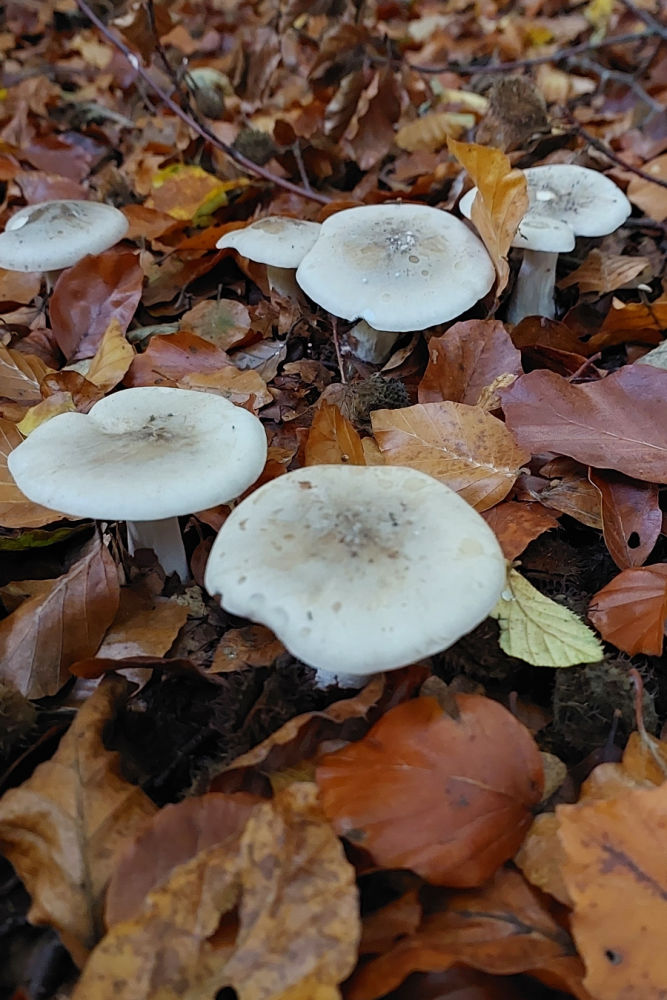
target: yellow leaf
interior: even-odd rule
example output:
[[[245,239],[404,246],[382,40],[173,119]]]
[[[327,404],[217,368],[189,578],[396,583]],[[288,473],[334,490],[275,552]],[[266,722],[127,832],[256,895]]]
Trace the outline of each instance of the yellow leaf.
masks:
[[[615,0],[590,0],[584,10],[584,14],[589,21],[597,31],[603,31],[606,27],[613,11]]]
[[[0,525],[9,528],[27,528],[41,526],[50,522],[62,519],[64,515],[50,510],[29,500],[19,489],[7,467],[7,455],[22,442],[23,438],[15,424],[0,417]]]
[[[222,181],[198,166],[181,164],[173,164],[153,174],[151,196],[146,202],[146,206],[164,212],[173,218],[183,221],[201,222],[219,207],[227,203],[227,192],[248,185],[249,181],[245,178],[237,178],[231,181]]]
[[[467,171],[478,189],[478,194],[473,203],[471,217],[493,261],[498,276],[496,294],[500,294],[507,285],[509,274],[507,255],[519,224],[528,209],[529,202],[525,177],[521,171],[512,168],[509,158],[501,150],[470,143],[462,143],[450,138],[448,142],[449,150]]]
[[[475,115],[470,113],[444,111],[432,111],[400,128],[396,134],[395,141],[399,147],[411,152],[421,149],[436,151],[445,146],[449,136],[457,137],[475,125],[476,121]]]
[[[567,667],[585,663],[599,662],[604,656],[602,646],[592,631],[572,612],[543,595],[515,570],[511,569],[508,575],[507,587],[491,615],[498,620],[500,628],[500,645],[504,652],[537,666],[558,667]]]
[[[117,319],[112,319],[104,333],[96,353],[92,360],[86,376],[87,380],[107,392],[116,386],[122,379],[128,370],[135,354],[134,350],[127,340]]]
[[[30,408],[22,420],[16,425],[21,434],[26,437],[39,426],[55,416],[65,412],[75,412],[76,410],[71,393],[64,391],[55,393]]]

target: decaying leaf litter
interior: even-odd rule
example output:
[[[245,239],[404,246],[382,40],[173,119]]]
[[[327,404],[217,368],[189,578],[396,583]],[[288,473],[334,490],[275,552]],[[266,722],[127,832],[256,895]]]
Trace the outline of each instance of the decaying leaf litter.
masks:
[[[664,247],[667,136],[664,114],[667,29],[653,0],[594,0],[581,4],[300,4],[129,4],[90,8],[84,0],[3,6],[0,175],[3,229],[20,208],[61,199],[110,203],[124,214],[124,239],[76,263],[0,271],[0,750],[1,792],[0,995],[8,997],[240,998],[246,1000],[565,996],[603,1000],[667,996],[662,927],[666,886],[667,690],[662,656],[667,603],[663,484],[667,481]],[[186,512],[179,520],[190,572],[168,578],[150,549],[130,553],[123,521],[65,516],[24,496],[8,468],[8,455],[61,414],[85,417],[100,401],[145,387],[214,393],[261,421],[269,448],[261,475],[244,496],[315,466],[407,467],[453,489],[493,529],[508,565],[492,614],[450,648],[346,688],[324,687],[266,625],[227,613],[203,586],[209,551],[231,513],[229,503]],[[476,185],[469,229],[484,241],[494,285],[425,332],[407,324],[379,334],[357,319],[377,306],[393,275],[361,305],[320,307],[300,289],[298,267],[239,255],[231,234],[276,215],[318,224],[362,205],[416,204],[460,215],[459,197]],[[523,168],[575,163],[615,182],[632,212],[613,232],[598,227],[558,252],[555,290],[542,296],[544,314],[508,321],[524,243],[516,239],[528,205]],[[299,531],[276,559],[298,569]],[[163,488],[187,476],[173,461]],[[389,593],[387,572],[368,596]]]

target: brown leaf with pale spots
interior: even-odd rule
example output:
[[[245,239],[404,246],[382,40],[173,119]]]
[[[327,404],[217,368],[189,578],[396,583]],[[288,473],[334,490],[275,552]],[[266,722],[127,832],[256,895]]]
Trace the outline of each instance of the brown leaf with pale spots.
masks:
[[[454,324],[443,336],[431,338],[428,344],[429,361],[418,389],[418,399],[420,403],[448,400],[474,405],[479,402],[480,394],[501,375],[517,375],[522,373],[520,352],[515,348],[503,324],[496,320],[470,320]]]
[[[561,872],[573,904],[572,933],[586,967],[585,985],[597,1000],[657,999],[665,996],[667,980],[667,951],[663,946],[662,929],[667,921],[667,865],[665,861],[665,844],[667,840],[667,783],[663,782],[659,787],[626,789],[612,799],[557,807],[559,840],[565,855]]]
[[[0,676],[13,684],[29,698],[39,698],[55,694],[69,678],[69,665],[95,653],[118,608],[120,587],[115,562],[97,534],[85,547],[79,559],[60,577],[48,580],[22,581],[20,585],[26,597],[22,604],[0,623]]]
[[[120,592],[118,610],[97,651],[97,657],[116,659],[140,656],[165,656],[188,617],[188,608],[173,599],[158,597],[150,598],[147,594],[125,586]]]
[[[40,526],[61,519],[63,515],[30,501],[19,489],[7,467],[7,457],[11,451],[21,443],[23,438],[13,422],[0,418],[0,524],[7,528],[26,528]]]
[[[346,419],[336,405],[324,401],[315,414],[305,445],[305,465],[332,464],[366,465],[366,460],[360,436],[350,421]]]
[[[528,209],[529,202],[525,177],[521,170],[513,169],[509,159],[501,150],[472,143],[463,143],[450,138],[448,142],[449,150],[467,171],[478,190],[471,212],[472,221],[477,229],[495,266],[497,274],[496,297],[500,294],[507,285],[509,274],[507,255],[518,226]]]
[[[540,470],[540,475],[549,477],[549,483],[537,493],[531,492],[546,506],[566,514],[597,530],[602,530],[600,493],[588,479],[586,467],[568,458],[562,457],[550,462]]]
[[[248,667],[266,667],[271,665],[278,656],[285,652],[285,647],[266,626],[251,624],[238,629],[230,629],[224,634],[216,648],[209,670],[212,673],[236,671]]]
[[[599,294],[605,294],[630,284],[651,264],[648,257],[634,257],[605,253],[595,247],[588,255],[581,265],[566,277],[558,282],[558,288],[566,288],[576,284],[581,294],[592,292]]]
[[[498,703],[478,695],[456,694],[457,718],[449,717],[434,698],[419,698],[390,709],[364,738],[322,758],[316,772],[324,809],[338,833],[369,852],[375,864],[388,868],[409,868],[433,884],[459,887],[480,885],[516,852],[531,822],[531,809],[541,798],[543,775],[540,754],[528,730]]]
[[[250,317],[247,309],[242,303],[226,299],[217,301],[207,300],[200,302],[182,316],[179,322],[180,329],[195,334],[219,348],[226,351],[243,341],[249,333],[251,324]]]
[[[602,524],[605,543],[613,559],[621,569],[642,565],[651,553],[661,532],[662,514],[659,503],[659,490],[657,485],[635,480],[613,471],[590,469],[589,479],[601,495]]]
[[[356,961],[360,922],[354,872],[318,803],[316,786],[300,782],[283,790],[272,800],[255,806],[239,837],[198,852],[191,860],[177,866],[163,883],[149,893],[138,916],[114,925],[90,958],[73,993],[73,1000],[194,1000],[215,995],[224,986],[233,986],[240,1000],[340,1000],[337,984],[348,976]]]
[[[185,374],[192,373],[216,372],[224,367],[231,365],[231,361],[224,351],[198,336],[184,331],[172,335],[152,337],[146,351],[134,358],[124,381],[125,385],[131,387],[153,385],[174,386]]]
[[[625,569],[594,595],[588,609],[588,616],[605,640],[631,655],[642,653],[659,656],[663,647],[665,623],[667,619],[667,563],[658,563],[648,566]]]
[[[514,501],[504,501],[486,512],[483,516],[496,535],[505,556],[510,561],[516,559],[524,550],[529,543],[543,533],[558,526],[558,518],[538,503],[526,503]]]
[[[126,338],[122,328],[117,319],[112,318],[103,335],[86,375],[89,382],[106,392],[115,387],[124,377],[135,355],[135,351]]]
[[[36,356],[11,350],[0,344],[0,397],[24,404],[28,406],[37,403],[41,400],[40,384],[43,377],[50,370],[44,362]]]
[[[138,787],[130,784],[121,776],[119,754],[105,750],[101,737],[118,703],[127,696],[128,684],[118,676],[104,681],[80,709],[52,759],[40,765],[22,786],[7,792],[0,801],[0,846],[23,880],[33,900],[28,918],[35,924],[45,924],[55,928],[77,964],[81,965],[103,932],[102,911],[105,891],[120,849],[156,811],[156,807]]]
[[[479,511],[492,507],[507,495],[515,482],[521,467],[530,457],[528,452],[519,447],[503,422],[488,414],[480,407],[446,401],[422,404],[395,410],[377,410],[370,414],[374,436],[388,464],[408,466],[431,475],[460,494],[464,499]]]

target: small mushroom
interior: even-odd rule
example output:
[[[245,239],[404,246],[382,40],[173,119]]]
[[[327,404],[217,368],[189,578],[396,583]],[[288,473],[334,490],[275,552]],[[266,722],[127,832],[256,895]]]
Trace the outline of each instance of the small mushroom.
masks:
[[[267,277],[271,286],[281,294],[291,298],[298,298],[299,290],[293,274],[303,258],[317,240],[321,229],[320,223],[280,216],[267,216],[251,223],[244,228],[225,233],[217,242],[217,249],[232,248],[246,258],[267,265]]]
[[[317,670],[319,681],[360,684],[373,672],[397,668],[445,649],[481,622],[496,604],[506,580],[505,561],[498,542],[483,518],[456,493],[427,474],[401,466],[372,467],[321,465],[287,473],[259,488],[237,506],[224,524],[212,548],[204,576],[209,593],[221,595],[221,605],[229,612],[268,625],[294,655]]]
[[[0,236],[0,267],[14,271],[57,272],[75,264],[88,254],[98,254],[112,246],[124,237],[128,229],[128,221],[121,211],[107,204],[80,200],[55,200],[23,207],[8,220],[5,230]]]
[[[87,414],[72,411],[58,415],[36,428],[8,457],[8,467],[20,490],[30,499],[69,516],[105,520],[127,520],[129,549],[152,547],[166,572],[187,578],[187,563],[177,517],[237,498],[260,475],[268,451],[262,423],[250,413],[218,395],[168,387],[140,387],[119,391],[97,402]]]
[[[615,183],[599,172],[573,164],[549,164],[526,169],[524,173],[528,185],[529,208],[518,227],[512,246],[524,248],[523,259],[508,307],[508,320],[516,324],[528,315],[538,315],[553,319],[555,313],[554,294],[558,253],[574,249],[576,236],[601,236],[612,232],[622,224],[631,212],[631,204]],[[472,188],[459,202],[461,213],[469,219],[478,188]]]
[[[344,209],[326,219],[316,242],[297,267],[296,281],[310,298],[334,315],[349,320],[363,319],[376,330],[399,332],[421,330],[460,315],[487,293],[494,282],[494,267],[482,243],[459,219],[444,211],[427,206],[412,204],[385,204]]]

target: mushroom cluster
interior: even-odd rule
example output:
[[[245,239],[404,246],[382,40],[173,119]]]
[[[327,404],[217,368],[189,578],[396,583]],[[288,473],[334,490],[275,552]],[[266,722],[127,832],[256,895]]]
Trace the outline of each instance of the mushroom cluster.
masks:
[[[20,490],[31,500],[68,516],[127,521],[128,544],[131,552],[138,548],[152,548],[167,573],[175,572],[186,580],[188,567],[177,517],[233,500],[257,479],[266,461],[267,445],[263,426],[255,416],[218,395],[168,387],[141,387],[122,390],[97,402],[88,413],[70,412],[59,414],[38,427],[8,455],[8,467]]]
[[[107,204],[80,200],[54,200],[24,207],[11,216],[0,236],[0,267],[10,270],[29,272],[56,272],[75,264],[88,254],[99,254],[121,240],[128,230],[128,221],[121,211]]]
[[[512,246],[524,249],[523,259],[508,307],[508,320],[516,324],[528,315],[537,315],[553,318],[555,314],[554,294],[558,253],[574,249],[576,236],[601,236],[611,233],[622,224],[631,212],[631,204],[613,181],[596,171],[573,164],[550,164],[525,169],[524,173],[528,187],[529,207],[518,228]],[[461,213],[469,219],[478,188],[472,188],[459,202]]]
[[[488,615],[500,596],[506,580],[505,559],[494,534],[481,516],[456,493],[431,476],[409,468],[321,465],[287,473],[262,486],[235,507],[214,541],[205,573],[205,585],[210,594],[221,594],[221,605],[229,612],[268,625],[294,655],[317,670],[319,681],[359,685],[374,672],[400,667],[449,647]]]

